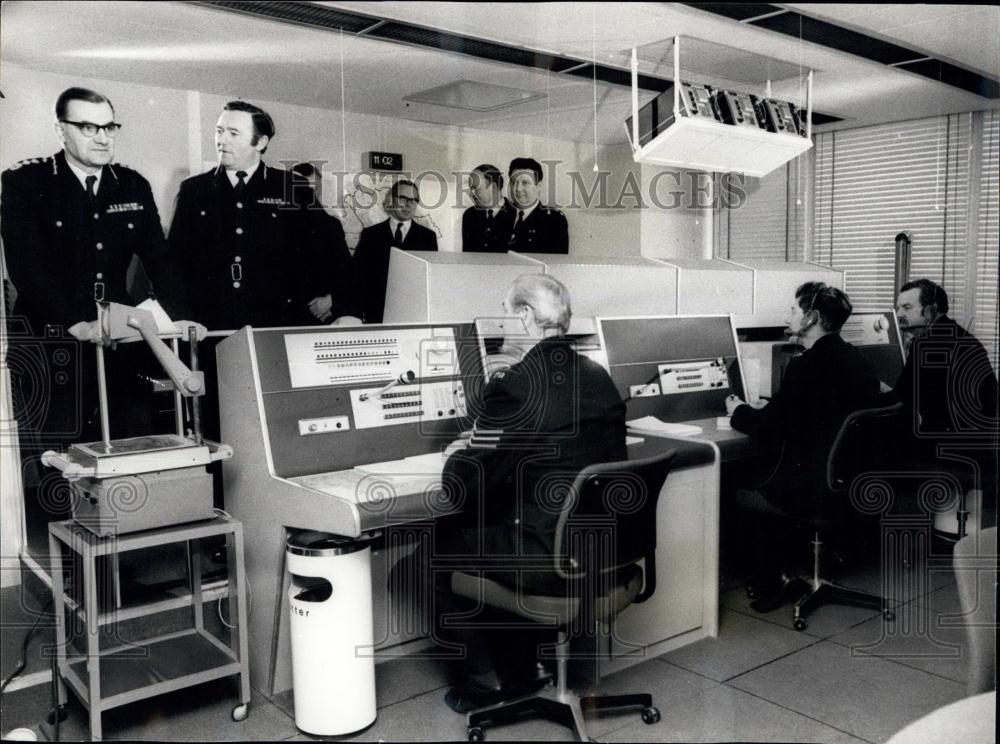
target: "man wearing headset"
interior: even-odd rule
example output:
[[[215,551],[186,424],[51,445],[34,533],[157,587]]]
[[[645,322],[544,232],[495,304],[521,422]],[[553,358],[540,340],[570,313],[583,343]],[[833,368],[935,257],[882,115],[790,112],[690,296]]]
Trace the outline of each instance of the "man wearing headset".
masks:
[[[726,404],[733,428],[775,445],[781,452],[780,460],[771,477],[755,491],[740,491],[740,505],[778,517],[811,517],[821,513],[827,457],[838,429],[850,412],[875,405],[879,384],[855,348],[841,338],[839,331],[852,312],[852,304],[842,290],[817,282],[807,282],[797,289],[786,320],[785,334],[805,347],[805,352],[790,362],[779,390],[765,407],[757,409],[730,395]],[[797,544],[786,522],[766,518],[760,519],[754,534],[756,545],[754,585],[761,595],[751,606],[761,613],[779,608],[789,596],[791,551]]]

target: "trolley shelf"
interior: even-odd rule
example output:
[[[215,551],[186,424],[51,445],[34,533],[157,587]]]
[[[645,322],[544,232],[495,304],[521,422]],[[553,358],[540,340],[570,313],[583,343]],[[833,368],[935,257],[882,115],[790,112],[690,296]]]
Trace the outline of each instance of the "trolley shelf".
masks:
[[[154,638],[145,642],[107,650],[101,653],[100,680],[102,709],[108,709],[197,684],[239,673],[241,666],[235,655],[219,645],[205,632],[192,629],[170,637]],[[84,700],[90,697],[86,671],[86,657],[81,655],[70,659],[65,679]]]

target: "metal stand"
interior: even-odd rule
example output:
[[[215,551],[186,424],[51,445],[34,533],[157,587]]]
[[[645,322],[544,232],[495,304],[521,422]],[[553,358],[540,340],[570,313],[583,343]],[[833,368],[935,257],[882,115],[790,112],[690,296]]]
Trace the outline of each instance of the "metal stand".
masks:
[[[231,714],[237,722],[246,718],[250,697],[247,632],[247,612],[243,590],[245,572],[242,524],[222,515],[211,520],[109,537],[99,537],[72,520],[49,523],[49,535],[56,628],[56,655],[58,670],[58,706],[65,704],[67,685],[89,711],[91,741],[102,740],[101,713],[112,708],[234,674],[240,674],[240,703]],[[103,611],[99,603],[97,573],[98,557],[179,542],[187,543],[190,572],[190,595],[123,610]],[[204,628],[200,556],[195,541],[218,535],[226,535],[229,571],[228,593],[231,630],[228,645]],[[187,606],[192,608],[192,628],[136,642],[118,642],[101,649],[101,636],[112,636],[120,616],[142,617]],[[64,548],[69,550],[71,564],[74,553],[82,558],[82,607],[64,594]],[[81,629],[84,637],[70,638],[67,634],[67,609],[71,611],[72,630]]]

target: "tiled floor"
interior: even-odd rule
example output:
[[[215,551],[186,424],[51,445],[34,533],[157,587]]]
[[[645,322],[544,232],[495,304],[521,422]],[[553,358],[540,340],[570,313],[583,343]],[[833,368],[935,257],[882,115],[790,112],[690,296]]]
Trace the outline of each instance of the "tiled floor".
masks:
[[[599,741],[717,742],[722,741],[790,741],[840,743],[883,742],[900,727],[934,709],[965,696],[966,652],[964,633],[942,621],[959,612],[956,588],[947,571],[936,571],[917,581],[905,580],[895,623],[888,624],[874,611],[834,605],[821,606],[810,617],[806,632],[792,630],[789,607],[762,616],[749,608],[744,589],[729,575],[723,577],[719,635],[645,662],[603,680],[603,692],[649,691],[663,715],[658,723],[647,727],[635,714],[590,720],[590,736]],[[270,701],[255,692],[248,720],[234,724],[229,716],[236,701],[236,680],[223,680],[112,711],[104,716],[104,738],[118,740],[311,740],[296,728],[290,692]],[[343,740],[354,741],[465,741],[465,717],[454,714],[442,703],[446,685],[443,671],[431,661],[403,658],[377,666],[378,719],[371,727]],[[49,686],[43,685],[4,694],[2,732],[21,726],[33,727],[43,739],[52,739],[51,726],[42,722],[49,707]],[[487,733],[489,740],[567,740],[571,732],[555,722],[532,720]],[[3,674],[9,674],[24,631],[23,615],[10,623],[21,600],[15,588],[4,590]],[[68,719],[61,726],[62,741],[86,739],[87,721],[84,709],[71,699]],[[878,570],[860,568],[841,578],[848,584],[870,587],[879,583]]]

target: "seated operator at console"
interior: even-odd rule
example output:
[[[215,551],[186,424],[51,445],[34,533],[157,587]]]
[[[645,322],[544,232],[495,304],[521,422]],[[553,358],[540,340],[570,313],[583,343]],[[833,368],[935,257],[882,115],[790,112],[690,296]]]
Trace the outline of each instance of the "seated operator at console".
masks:
[[[454,443],[444,471],[445,487],[458,489],[466,507],[439,537],[436,556],[451,556],[451,569],[434,571],[437,640],[464,650],[463,676],[445,697],[448,705],[460,713],[520,693],[535,683],[536,666],[535,639],[522,628],[483,628],[481,615],[464,627],[444,617],[470,611],[472,603],[450,593],[451,571],[484,570],[490,579],[533,593],[566,594],[566,584],[553,571],[536,568],[551,565],[558,511],[545,501],[556,474],[570,478],[583,467],[596,463],[626,459],[625,408],[610,377],[600,365],[575,353],[572,342],[565,338],[571,313],[569,293],[564,285],[550,276],[538,274],[519,277],[511,284],[504,301],[507,329],[514,323],[523,328],[517,337],[508,332],[507,343],[519,346],[524,354],[517,364],[495,373],[483,390],[481,408],[470,436]],[[535,559],[532,571],[522,571],[504,557]]]
[[[832,443],[844,419],[853,411],[875,406],[878,383],[855,348],[840,337],[839,331],[853,310],[845,292],[818,282],[808,282],[798,287],[787,318],[785,334],[805,347],[805,352],[790,362],[778,392],[764,408],[755,408],[732,395],[725,401],[733,428],[781,447],[780,460],[769,479],[753,491],[740,491],[739,502],[759,516],[752,538],[755,545],[752,584],[761,594],[751,605],[757,612],[771,612],[790,598],[790,576],[794,575],[791,551],[798,544],[786,518],[811,517],[820,513],[826,478],[826,462]]]

